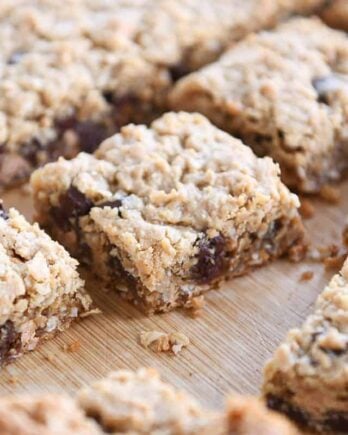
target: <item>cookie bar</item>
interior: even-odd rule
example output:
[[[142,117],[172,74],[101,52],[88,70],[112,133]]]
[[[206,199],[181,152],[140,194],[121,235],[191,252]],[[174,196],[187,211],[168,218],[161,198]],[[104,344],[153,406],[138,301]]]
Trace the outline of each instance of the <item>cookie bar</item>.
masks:
[[[88,416],[95,419],[106,433],[132,433],[141,435],[157,433],[164,433],[172,435],[226,435],[230,434],[245,435],[276,434],[281,435],[298,435],[298,433],[286,419],[270,411],[256,399],[236,396],[229,398],[226,409],[222,412],[217,412],[206,410],[184,391],[177,390],[170,385],[163,382],[156,371],[152,369],[141,369],[136,372],[122,370],[112,373],[107,377],[80,391],[77,396],[78,403]]]
[[[36,171],[31,179],[38,220],[75,256],[88,265],[111,287],[149,312],[164,311],[186,304],[195,296],[218,285],[223,279],[241,274],[287,252],[299,252],[303,246],[303,228],[297,210],[298,198],[289,192],[279,179],[279,168],[268,158],[260,159],[238,140],[219,130],[200,114],[166,113],[149,126],[131,124],[122,128],[120,133],[106,140],[93,156],[83,153],[69,161],[62,159]]]
[[[339,178],[342,172],[348,165],[348,144],[347,127],[348,105],[348,38],[346,34],[329,28],[317,19],[297,18],[282,25],[275,31],[252,35],[233,47],[215,63],[180,80],[170,95],[170,105],[174,110],[200,111],[221,128],[239,137],[260,155],[269,155],[280,164],[283,181],[293,188],[306,192],[317,192],[326,183]]]
[[[8,213],[1,208],[0,217],[0,366],[12,361],[26,352],[33,350],[42,341],[50,337],[69,326],[71,322],[83,314],[87,314],[92,302],[83,289],[83,282],[80,278],[76,269],[77,264],[59,244],[53,241],[35,224],[30,224],[14,209],[10,209]]]
[[[169,66],[171,74],[174,80],[187,73],[213,61],[231,44],[241,39],[250,33],[264,28],[273,26],[282,19],[294,13],[311,13],[318,9],[324,2],[323,0],[288,0],[284,1],[270,0],[203,0],[199,1],[193,0],[157,0],[144,16],[137,37],[137,41],[145,50],[147,57],[155,62]]]
[[[348,32],[348,4],[347,0],[332,0],[327,7],[323,10],[321,14],[321,18],[329,25],[335,28],[344,30]]]
[[[96,424],[85,416],[83,412],[79,409],[74,400],[66,396],[55,394],[47,394],[39,396],[22,396],[4,397],[0,398],[0,433],[3,435],[100,435],[103,433]]]
[[[92,152],[101,141],[118,130],[119,126],[132,121],[144,121],[151,117],[161,99],[161,94],[169,83],[169,75],[160,65],[156,65],[145,59],[142,48],[132,39],[143,9],[141,1],[106,2],[101,0],[87,2],[31,0],[18,3],[11,0],[1,0],[0,8],[0,187],[10,186],[26,179],[33,169],[48,161],[55,160],[61,155],[71,157],[81,150]]]
[[[283,412],[299,424],[313,428],[319,431],[328,432],[334,431],[342,433],[348,433],[348,398],[347,394],[348,380],[348,259],[340,272],[334,277],[317,300],[314,311],[307,319],[301,328],[290,331],[285,341],[280,345],[273,358],[266,366],[264,371],[265,379],[263,391],[270,408]]]

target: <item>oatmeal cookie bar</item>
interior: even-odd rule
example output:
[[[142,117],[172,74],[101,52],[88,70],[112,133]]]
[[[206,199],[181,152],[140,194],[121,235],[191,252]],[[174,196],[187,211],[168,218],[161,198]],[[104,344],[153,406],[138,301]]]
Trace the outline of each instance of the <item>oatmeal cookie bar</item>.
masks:
[[[230,45],[250,33],[264,28],[273,26],[283,18],[294,13],[308,13],[313,12],[323,4],[324,0],[287,0],[283,1],[273,0],[177,0],[156,0],[154,7],[149,7],[148,13],[144,15],[137,38],[140,45],[145,49],[147,57],[156,62],[168,65],[174,79],[215,60]]]
[[[201,114],[166,113],[149,126],[131,124],[122,128],[120,133],[106,140],[93,156],[83,153],[69,161],[62,159],[34,172],[31,181],[39,221],[81,261],[91,265],[92,269],[112,287],[147,311],[166,311],[185,304],[195,296],[215,286],[228,277],[239,275],[274,258],[303,246],[303,229],[297,210],[298,200],[279,180],[279,168],[268,158],[258,158],[241,142],[215,127]]]
[[[14,209],[10,209],[8,213],[1,207],[0,214],[0,360],[0,366],[12,361],[24,353],[33,350],[41,341],[50,337],[69,326],[71,322],[89,311],[91,303],[89,296],[83,291],[83,282],[80,278],[76,269],[77,264],[59,244],[51,240],[36,224],[32,225]]]
[[[162,93],[169,83],[169,76],[165,69],[147,60],[141,48],[133,39],[145,1],[132,1],[108,2],[97,0],[87,2],[42,0],[17,1],[1,0],[0,5],[0,188],[25,180],[34,168],[61,155],[71,157],[81,150],[92,152],[101,141],[115,132],[122,125],[131,121],[143,121],[152,117],[156,107],[160,102]]]
[[[100,435],[103,433],[93,421],[87,418],[82,411],[76,404],[74,400],[66,396],[49,394],[44,395],[33,396],[29,395],[23,396],[4,397],[0,398],[0,431],[1,435]]]
[[[348,4],[347,0],[333,0],[329,2],[329,4],[323,11],[321,14],[321,18],[329,25],[336,28],[348,31]]]
[[[273,358],[267,364],[264,371],[265,379],[263,390],[266,399],[270,408],[281,411],[301,425],[311,427],[317,430],[325,432],[336,431],[342,433],[348,433],[348,399],[347,395],[348,381],[348,259],[340,272],[334,277],[317,300],[314,311],[299,329],[290,330],[286,339],[277,350]]]
[[[252,35],[236,45],[215,63],[180,80],[169,97],[171,108],[201,112],[220,127],[241,138],[260,155],[269,155],[280,164],[283,179],[289,186],[305,192],[316,192],[327,182],[337,179],[348,165],[348,135],[347,130],[348,108],[348,38],[346,34],[329,28],[317,19],[297,18],[282,25],[275,31]]]
[[[132,433],[140,435],[159,433],[165,433],[171,435],[226,435],[230,434],[241,435],[298,435],[298,433],[286,419],[268,410],[262,403],[255,399],[236,396],[229,398],[226,409],[222,412],[215,412],[204,409],[190,396],[186,392],[177,390],[170,385],[163,382],[154,369],[141,369],[136,372],[122,370],[112,373],[107,377],[83,389],[78,393],[77,398],[79,405],[89,417],[94,418],[106,433]]]

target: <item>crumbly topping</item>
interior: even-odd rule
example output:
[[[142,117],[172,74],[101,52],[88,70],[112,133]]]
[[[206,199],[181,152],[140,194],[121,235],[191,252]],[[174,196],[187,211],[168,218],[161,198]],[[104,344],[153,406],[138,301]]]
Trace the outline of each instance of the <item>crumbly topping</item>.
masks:
[[[149,348],[156,352],[166,352],[170,351],[177,355],[183,348],[189,346],[190,342],[189,338],[185,334],[178,332],[170,333],[168,334],[163,332],[152,330],[154,331],[142,331],[140,334],[140,344],[145,348]]]
[[[281,164],[284,178],[289,183],[307,191],[319,190],[326,176],[328,180],[337,178],[346,163],[342,146],[346,139],[346,130],[345,125],[348,113],[348,44],[346,35],[329,28],[316,19],[295,19],[278,27],[276,31],[259,33],[248,37],[233,47],[216,62],[182,79],[176,86],[169,97],[172,109],[198,111],[206,115],[219,126],[232,133],[238,134],[257,149],[270,155]]]
[[[79,392],[77,397],[79,404],[89,416],[95,418],[105,431],[125,433],[133,431],[138,434],[167,433],[172,435],[187,434],[199,434],[200,432],[214,415],[213,413],[202,409],[194,400],[184,392],[176,390],[171,386],[161,381],[156,371],[152,369],[140,369],[136,373],[126,370],[111,373],[108,377],[85,388]]]
[[[78,262],[72,258],[62,246],[55,242],[39,228],[37,224],[30,224],[13,208],[7,213],[1,210],[0,215],[0,285],[1,291],[0,318],[2,341],[1,352],[11,351],[12,340],[16,340],[19,349],[13,349],[14,352],[34,349],[41,335],[51,333],[62,328],[65,322],[69,324],[71,320],[76,319],[80,314],[89,310],[92,301],[83,288],[84,282],[80,279],[77,269]]]
[[[52,395],[32,396],[2,397],[0,400],[0,432],[4,435],[60,435],[64,434],[89,435],[100,435],[103,433],[94,422],[86,418],[79,408],[76,406],[75,401],[66,396]]]
[[[301,328],[291,330],[286,339],[280,346],[266,368],[266,379],[270,381],[277,372],[285,373],[290,383],[292,378],[298,377],[302,379],[303,385],[318,382],[318,389],[324,385],[331,386],[344,385],[347,381],[348,349],[348,261],[346,261],[339,274],[335,275],[331,281],[317,300],[313,313],[307,319]]]

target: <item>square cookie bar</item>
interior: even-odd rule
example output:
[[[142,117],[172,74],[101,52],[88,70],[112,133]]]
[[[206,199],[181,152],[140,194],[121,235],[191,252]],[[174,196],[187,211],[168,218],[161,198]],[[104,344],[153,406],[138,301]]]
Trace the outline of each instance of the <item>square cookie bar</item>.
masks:
[[[175,435],[226,435],[230,434],[243,435],[275,434],[280,435],[298,435],[297,430],[284,418],[266,409],[264,405],[256,399],[237,396],[229,398],[225,411],[214,412],[205,409],[188,394],[162,381],[155,369],[140,369],[136,372],[122,370],[112,373],[107,377],[81,390],[77,395],[77,401],[79,405],[90,418],[94,418],[106,433],[132,433],[141,435],[157,433]]]
[[[104,432],[100,430],[96,423],[87,418],[84,413],[70,397],[56,394],[47,394],[43,395],[31,395],[0,397],[0,431],[1,435],[102,435]]]
[[[329,25],[335,28],[341,29],[348,32],[348,4],[347,0],[331,0],[326,8],[321,12],[321,18]]]
[[[72,321],[77,319],[83,314],[87,314],[92,301],[83,289],[83,282],[80,278],[76,269],[78,262],[72,259],[62,246],[55,242],[39,228],[37,224],[32,225],[14,209],[10,209],[8,213],[1,208],[0,215],[0,365],[8,363],[25,353],[34,349],[42,341],[50,337],[69,326]]]
[[[222,52],[230,45],[241,39],[250,33],[273,26],[286,17],[294,13],[305,14],[314,12],[323,4],[325,0],[287,0],[283,1],[275,0],[175,0],[158,0],[151,3],[143,17],[136,40],[145,51],[147,58],[156,63],[168,66],[174,80],[217,59]]]
[[[317,192],[326,183],[339,178],[342,172],[348,165],[348,134],[347,130],[348,108],[348,35],[331,29],[316,19],[297,18],[279,26],[277,30],[253,35],[237,44],[216,62],[180,80],[170,95],[170,107],[176,110],[198,111],[205,115],[218,126],[240,138],[260,155],[269,155],[280,164],[284,182],[291,187],[306,192]]]
[[[161,93],[169,83],[169,75],[162,67],[147,60],[141,47],[132,39],[144,9],[140,0],[109,2],[97,0],[87,2],[32,0],[18,3],[11,0],[1,0],[0,8],[0,189],[26,180],[33,169],[48,161],[55,160],[61,155],[72,157],[80,151],[93,152],[101,141],[118,130],[119,126],[132,121],[145,121],[153,116],[152,112],[161,99]]]
[[[296,254],[302,251],[304,231],[297,209],[300,201],[280,182],[278,166],[268,158],[257,158],[248,146],[213,126],[202,114],[166,113],[149,127],[132,124],[122,128],[120,133],[106,140],[93,156],[83,153],[69,161],[62,159],[36,171],[31,179],[38,220],[80,260],[88,265],[111,287],[149,312],[164,311],[186,304],[195,296],[216,286],[226,278],[239,275],[276,257],[289,252]]]
[[[348,333],[348,259],[340,272],[334,277],[317,300],[314,311],[299,329],[291,330],[284,341],[277,350],[273,358],[266,365],[264,373],[265,378],[263,392],[270,408],[283,412],[299,424],[327,433],[335,432],[348,433]]]

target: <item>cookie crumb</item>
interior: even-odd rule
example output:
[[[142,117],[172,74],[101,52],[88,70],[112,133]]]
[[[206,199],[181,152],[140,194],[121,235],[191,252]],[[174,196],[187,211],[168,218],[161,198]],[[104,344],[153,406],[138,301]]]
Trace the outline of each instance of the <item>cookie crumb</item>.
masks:
[[[315,212],[315,209],[312,203],[307,199],[301,199],[301,204],[299,210],[299,211],[301,215],[304,219],[309,219],[313,217]]]
[[[334,204],[338,204],[340,200],[341,196],[339,189],[329,185],[325,185],[320,189],[320,194],[321,198],[330,203]]]
[[[188,346],[190,342],[189,338],[185,334],[178,332],[168,334],[163,332],[157,331],[142,331],[140,334],[140,344],[145,348],[149,348],[155,352],[167,352],[172,351],[176,356],[183,348]]]
[[[52,354],[45,354],[44,357],[44,359],[51,363],[55,362],[54,361],[54,355]]]
[[[76,340],[69,344],[63,344],[63,346],[62,346],[64,351],[67,352],[73,353],[79,351],[81,347],[81,345],[80,341]]]
[[[205,305],[206,304],[205,299],[203,295],[202,295],[192,298],[185,306],[185,308],[189,310],[192,317],[196,317],[200,316]]]
[[[345,254],[342,254],[325,258],[323,261],[324,265],[326,270],[338,270],[342,268],[343,266],[343,264],[347,256],[346,252]]]
[[[305,271],[301,274],[300,279],[300,281],[309,281],[313,278],[314,274],[313,271]]]
[[[8,380],[8,383],[12,384],[10,385],[15,385],[17,384],[19,380],[18,377],[11,375]]]

